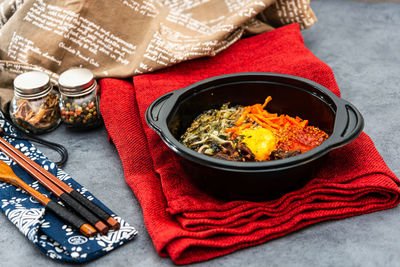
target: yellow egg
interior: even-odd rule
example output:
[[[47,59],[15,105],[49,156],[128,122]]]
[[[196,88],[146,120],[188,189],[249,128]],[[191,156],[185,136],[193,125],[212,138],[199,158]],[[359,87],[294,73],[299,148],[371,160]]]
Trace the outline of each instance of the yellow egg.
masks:
[[[254,129],[244,129],[238,134],[243,136],[242,142],[245,143],[248,148],[252,151],[255,156],[255,159],[261,161],[267,160],[274,149],[276,149],[276,139],[272,131],[264,128],[258,128]]]

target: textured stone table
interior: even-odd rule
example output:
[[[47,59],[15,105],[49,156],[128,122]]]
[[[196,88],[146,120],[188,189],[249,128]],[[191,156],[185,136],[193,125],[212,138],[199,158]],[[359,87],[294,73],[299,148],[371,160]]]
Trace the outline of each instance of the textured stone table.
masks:
[[[400,119],[400,18],[400,3],[380,3],[333,0],[312,1],[312,6],[320,21],[310,29],[303,32],[306,45],[321,59],[332,67],[344,98],[355,104],[365,117],[365,132],[371,136],[384,159],[396,175],[400,176]],[[400,206],[393,209],[345,219],[316,224],[281,238],[202,263],[206,266],[335,266],[400,266]],[[108,143],[105,128],[83,133],[68,132],[63,126],[44,137],[63,144],[69,149],[70,157],[65,170],[117,213],[138,229],[139,234],[135,239],[116,250],[88,264],[90,266],[163,266],[174,265],[169,259],[159,257],[153,246],[144,224],[140,207],[135,197],[125,182],[122,167],[115,148]],[[61,264],[46,257],[30,243],[2,214],[0,220],[1,233],[0,238],[0,266],[60,266]],[[44,150],[51,158],[58,156]]]

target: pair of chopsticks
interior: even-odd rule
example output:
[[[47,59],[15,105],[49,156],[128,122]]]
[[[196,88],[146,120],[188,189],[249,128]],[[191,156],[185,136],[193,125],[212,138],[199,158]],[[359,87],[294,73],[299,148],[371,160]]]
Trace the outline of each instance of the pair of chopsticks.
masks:
[[[77,191],[69,186],[29,158],[1,137],[0,138],[0,150],[13,160],[33,177],[37,180],[51,192],[66,204],[70,208],[72,209],[81,216],[101,234],[106,234],[110,227],[115,230],[120,229],[120,223],[109,214]]]
[[[47,209],[70,225],[80,230],[81,233],[88,237],[92,236],[97,234],[97,230],[77,215],[55,201],[42,194],[30,186],[21,179],[13,172],[12,168],[3,161],[0,160],[0,181],[11,184],[17,187],[22,189],[30,195]]]

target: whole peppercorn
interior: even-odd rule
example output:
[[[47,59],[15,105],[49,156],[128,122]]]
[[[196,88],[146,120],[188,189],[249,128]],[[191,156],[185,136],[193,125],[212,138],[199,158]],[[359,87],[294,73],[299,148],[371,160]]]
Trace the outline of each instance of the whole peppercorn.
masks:
[[[59,106],[64,110],[66,116],[68,116],[67,120],[63,119],[72,127],[77,128],[91,128],[101,124],[101,117],[98,108],[99,86],[90,70],[82,68],[76,68],[65,71],[61,74],[59,80],[59,87],[62,98]]]

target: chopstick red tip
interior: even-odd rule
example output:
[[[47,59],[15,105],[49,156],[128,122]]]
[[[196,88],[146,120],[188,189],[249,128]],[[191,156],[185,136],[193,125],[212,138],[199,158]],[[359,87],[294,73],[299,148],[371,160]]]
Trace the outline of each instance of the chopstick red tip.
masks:
[[[112,217],[109,217],[107,220],[107,224],[111,226],[113,229],[114,230],[119,230],[120,228],[120,224],[117,220]]]
[[[102,221],[98,221],[94,226],[100,233],[102,235],[103,235],[107,234],[109,229]]]

